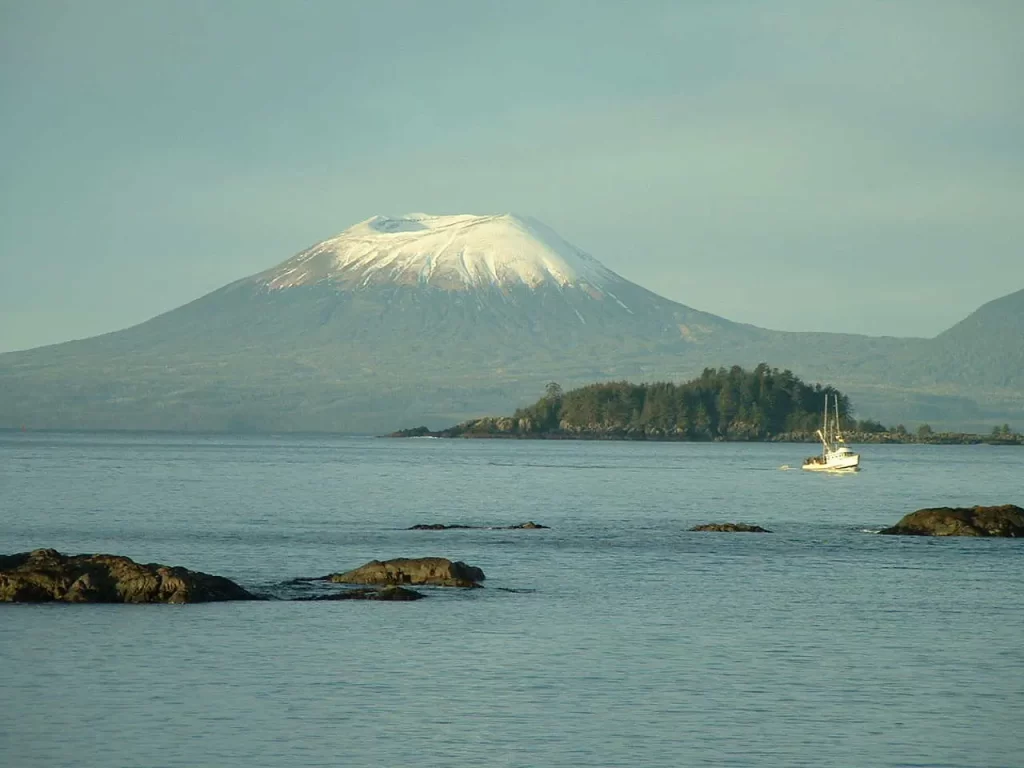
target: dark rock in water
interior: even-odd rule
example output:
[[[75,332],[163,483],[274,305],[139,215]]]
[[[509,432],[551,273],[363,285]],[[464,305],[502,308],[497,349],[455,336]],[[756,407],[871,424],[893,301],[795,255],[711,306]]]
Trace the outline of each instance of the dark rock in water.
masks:
[[[904,516],[895,526],[881,530],[880,534],[897,535],[1001,537],[1024,537],[1024,509],[1013,504],[989,507],[953,508],[946,507],[921,509]]]
[[[544,525],[538,524],[532,521],[508,526],[476,526],[460,524],[417,524],[412,526],[407,530],[445,530],[464,529],[487,530],[507,530],[530,529],[545,529],[550,527]]]
[[[388,585],[379,588],[368,587],[349,589],[339,592],[315,596],[295,598],[296,601],[328,601],[351,600],[402,601],[411,601],[423,599],[426,595],[416,591],[395,585]]]
[[[398,438],[415,437],[434,436],[437,434],[432,432],[425,425],[413,428],[401,429],[395,432],[390,433],[388,437]]]
[[[481,586],[477,583],[486,578],[481,569],[458,561],[454,562],[444,558],[427,557],[425,558],[399,558],[386,561],[374,560],[356,569],[347,572],[328,575],[327,580],[340,583],[363,584],[420,584],[441,586],[472,587]]]
[[[40,549],[30,552],[0,557],[0,602],[133,603],[187,603],[234,600],[253,600],[260,599],[229,579],[179,567],[137,563],[127,557],[105,554],[66,556],[52,549]]]
[[[327,580],[328,577],[296,577],[279,583],[283,586],[310,586],[315,582]]]
[[[695,526],[689,530],[694,531],[736,532],[746,532],[769,533],[772,532],[759,526],[742,523],[719,523],[717,524],[707,524]]]

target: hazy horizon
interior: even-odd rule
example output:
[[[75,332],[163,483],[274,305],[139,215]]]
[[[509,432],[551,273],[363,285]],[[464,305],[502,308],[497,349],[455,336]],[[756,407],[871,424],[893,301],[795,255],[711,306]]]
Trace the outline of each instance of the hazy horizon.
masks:
[[[1017,40],[1024,8],[1016,2],[646,3],[639,6],[525,2],[513,7],[452,2],[376,4],[225,2],[0,2],[0,140],[6,148],[0,197],[0,352],[88,337],[136,324],[280,262],[374,214],[507,212],[533,215],[628,280],[695,309],[771,329],[932,337],[987,302],[1024,288],[1024,97],[1019,89],[1024,53]]]

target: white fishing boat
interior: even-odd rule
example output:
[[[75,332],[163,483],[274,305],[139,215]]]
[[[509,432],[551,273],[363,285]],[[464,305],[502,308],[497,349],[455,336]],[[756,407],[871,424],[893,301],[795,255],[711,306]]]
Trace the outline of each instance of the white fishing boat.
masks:
[[[840,429],[839,418],[838,395],[834,396],[835,409],[834,416],[829,415],[829,395],[826,394],[822,428],[816,431],[822,443],[822,454],[807,458],[801,467],[805,470],[835,472],[854,472],[859,470],[860,456],[846,445]]]

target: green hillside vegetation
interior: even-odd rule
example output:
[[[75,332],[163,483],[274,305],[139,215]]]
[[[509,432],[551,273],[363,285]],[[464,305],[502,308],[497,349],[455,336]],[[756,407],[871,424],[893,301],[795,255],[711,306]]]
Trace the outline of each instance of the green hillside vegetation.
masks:
[[[698,378],[679,384],[664,382],[635,384],[624,381],[592,384],[564,393],[557,383],[549,384],[545,393],[535,404],[517,410],[511,417],[488,418],[469,421],[442,432],[445,436],[467,436],[491,434],[528,437],[549,435],[626,437],[701,440],[766,440],[782,434],[812,434],[820,426],[826,397],[838,396],[840,417],[847,425],[854,426],[848,397],[832,387],[805,383],[789,370],[780,371],[763,363],[750,372],[738,366],[705,370]]]
[[[762,441],[793,441],[816,440],[827,399],[832,410],[838,397],[840,424],[847,436],[859,442],[958,444],[989,443],[1011,445],[1024,444],[1024,438],[1006,425],[992,429],[991,435],[937,432],[924,423],[913,434],[902,424],[890,428],[872,419],[855,420],[849,398],[832,386],[809,385],[790,371],[773,368],[762,362],[752,372],[739,367],[705,369],[699,377],[681,384],[665,382],[635,384],[626,381],[595,383],[566,392],[554,381],[548,384],[544,395],[532,405],[516,410],[512,416],[476,418],[434,433],[426,427],[397,431],[393,436],[561,438]]]

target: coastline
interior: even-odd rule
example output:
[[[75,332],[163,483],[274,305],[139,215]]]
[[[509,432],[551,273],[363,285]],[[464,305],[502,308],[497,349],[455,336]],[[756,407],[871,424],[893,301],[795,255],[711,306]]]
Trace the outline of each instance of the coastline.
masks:
[[[599,430],[563,430],[527,433],[498,429],[487,418],[440,430],[433,431],[423,427],[400,430],[380,437],[398,438],[537,440],[632,441],[668,442],[797,443],[814,444],[821,441],[815,433],[782,433],[765,437],[733,436],[717,436],[713,438],[697,438],[683,434],[648,433],[639,428],[622,428]],[[1010,446],[1024,446],[1024,435],[1014,434],[999,437],[968,433],[935,433],[925,436],[909,433],[886,432],[878,433],[847,432],[846,439],[847,444],[977,445]]]

